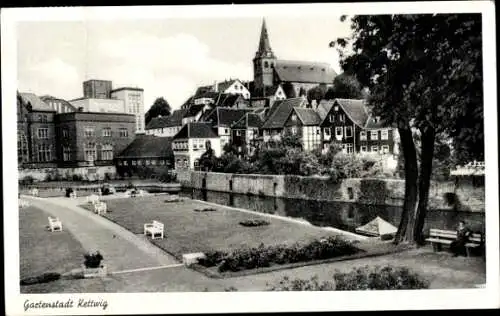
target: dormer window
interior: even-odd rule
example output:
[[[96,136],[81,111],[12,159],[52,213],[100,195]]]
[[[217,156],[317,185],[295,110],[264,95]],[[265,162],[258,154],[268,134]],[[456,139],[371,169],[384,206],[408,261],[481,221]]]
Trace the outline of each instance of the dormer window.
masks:
[[[297,118],[296,114],[293,114],[291,118],[293,120],[291,121],[296,121],[297,119]]]

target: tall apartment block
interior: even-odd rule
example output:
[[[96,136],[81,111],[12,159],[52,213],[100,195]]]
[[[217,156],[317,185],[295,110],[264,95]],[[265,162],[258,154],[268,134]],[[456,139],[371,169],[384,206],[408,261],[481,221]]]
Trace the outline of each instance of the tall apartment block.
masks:
[[[125,113],[130,114],[135,114],[136,131],[135,129],[136,134],[145,132],[145,125],[144,102],[144,89],[140,88],[128,87],[121,87],[111,91],[111,98],[121,100],[123,100],[124,104]]]

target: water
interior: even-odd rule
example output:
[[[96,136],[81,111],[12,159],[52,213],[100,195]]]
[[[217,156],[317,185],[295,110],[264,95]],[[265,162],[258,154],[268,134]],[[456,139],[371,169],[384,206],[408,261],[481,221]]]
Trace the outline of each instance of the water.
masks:
[[[389,206],[369,205],[341,202],[314,201],[308,200],[277,198],[273,197],[249,195],[183,188],[180,195],[191,198],[254,211],[299,219],[303,219],[316,226],[329,226],[355,233],[355,228],[367,223],[378,216],[397,227],[400,220],[402,211],[401,207]],[[484,213],[443,211],[431,211],[427,214],[424,232],[428,232],[430,228],[454,230],[459,221],[464,220],[475,231],[484,232]]]

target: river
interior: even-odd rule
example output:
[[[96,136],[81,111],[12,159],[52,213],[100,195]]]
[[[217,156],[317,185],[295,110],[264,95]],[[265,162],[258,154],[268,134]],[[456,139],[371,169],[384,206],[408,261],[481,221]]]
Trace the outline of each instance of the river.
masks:
[[[273,197],[239,194],[183,188],[180,194],[186,197],[249,210],[305,220],[316,226],[329,226],[355,233],[355,228],[367,223],[378,216],[397,227],[401,219],[402,207],[359,204],[354,203],[321,201],[278,198]],[[433,211],[428,212],[424,229],[425,233],[431,228],[454,230],[460,220],[464,220],[471,229],[484,233],[485,220],[484,213],[472,212],[460,212],[445,210]]]

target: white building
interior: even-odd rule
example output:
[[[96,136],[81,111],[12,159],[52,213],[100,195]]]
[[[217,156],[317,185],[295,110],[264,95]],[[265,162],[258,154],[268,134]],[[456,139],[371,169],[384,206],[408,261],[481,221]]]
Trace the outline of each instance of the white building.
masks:
[[[122,100],[124,103],[124,113],[133,114],[136,116],[136,133],[145,133],[145,124],[144,101],[144,89],[140,88],[126,87],[123,87],[111,90],[111,96],[113,99]]]
[[[196,169],[199,165],[199,160],[201,156],[206,150],[206,142],[209,141],[213,150],[215,155],[219,158],[222,153],[220,144],[220,140],[210,125],[206,123],[194,122],[184,125],[182,128],[173,138],[172,147],[174,153],[175,167],[176,170],[189,169]]]
[[[236,79],[230,79],[232,80],[227,80],[222,82],[218,82],[214,83],[213,91],[216,92],[220,92],[226,94],[237,94],[242,95],[244,99],[250,99],[250,92],[240,80]]]
[[[125,108],[125,104],[123,100],[117,99],[90,98],[80,98],[72,100],[68,102],[77,109],[82,108],[84,112],[94,112],[117,113],[126,113]]]
[[[146,135],[152,135],[160,137],[172,137],[179,132],[183,124],[182,122],[183,116],[187,113],[187,109],[180,109],[175,111],[169,116],[161,116],[153,118],[148,124],[145,131]]]

